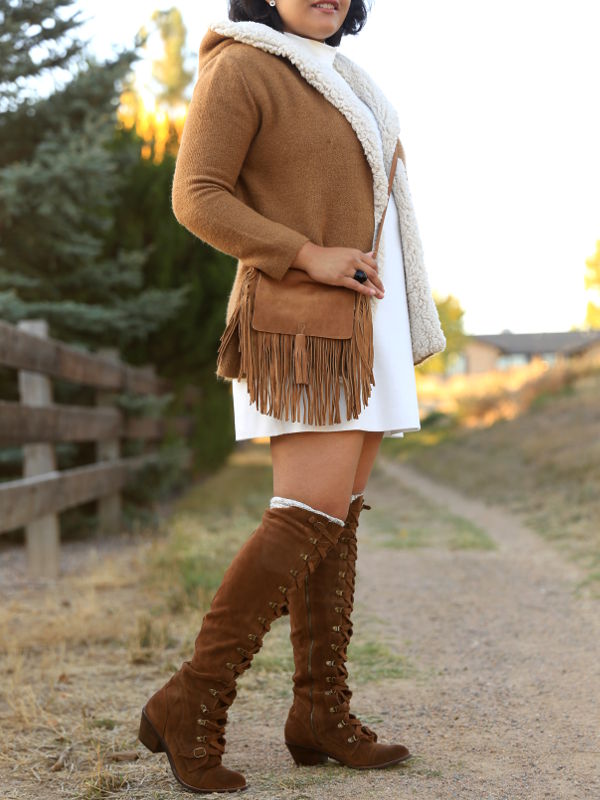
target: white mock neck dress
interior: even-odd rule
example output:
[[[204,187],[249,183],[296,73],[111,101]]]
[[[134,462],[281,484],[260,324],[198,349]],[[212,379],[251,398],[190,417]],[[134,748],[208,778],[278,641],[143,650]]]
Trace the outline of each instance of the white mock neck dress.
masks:
[[[410,331],[399,223],[393,193],[388,205],[381,236],[384,241],[385,255],[384,298],[374,301],[379,304],[373,318],[374,373],[375,385],[371,387],[371,395],[367,404],[356,419],[346,420],[346,409],[343,389],[340,398],[341,423],[326,425],[311,425],[299,421],[281,420],[262,413],[250,402],[246,379],[232,380],[232,388],[236,440],[267,437],[293,432],[349,430],[382,431],[386,437],[402,437],[405,431],[420,431],[420,423]],[[285,32],[304,48],[308,56],[318,59],[322,67],[332,70],[337,48],[320,41]],[[369,107],[360,98],[359,101],[373,118],[377,130],[377,123]]]

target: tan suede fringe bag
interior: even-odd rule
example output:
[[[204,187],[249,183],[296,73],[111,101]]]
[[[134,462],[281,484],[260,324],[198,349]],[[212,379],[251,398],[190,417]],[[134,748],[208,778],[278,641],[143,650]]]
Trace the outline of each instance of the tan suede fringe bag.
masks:
[[[348,419],[357,417],[370,396],[374,384],[371,297],[346,288],[314,281],[302,270],[289,268],[281,280],[273,279],[257,268],[247,268],[240,287],[240,299],[221,337],[217,360],[217,375],[247,379],[249,399],[263,413],[278,419],[300,420],[300,407],[304,399],[304,424],[329,425],[341,422],[339,404],[341,386],[344,390]],[[389,176],[388,197],[372,250],[376,257],[401,145],[397,140]],[[236,365],[234,375],[224,367],[224,363]]]

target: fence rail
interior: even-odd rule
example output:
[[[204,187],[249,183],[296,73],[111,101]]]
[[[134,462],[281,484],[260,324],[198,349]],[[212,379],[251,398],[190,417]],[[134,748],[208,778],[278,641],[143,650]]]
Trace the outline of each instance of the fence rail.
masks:
[[[47,323],[43,320],[26,320],[16,326],[0,321],[0,366],[18,369],[20,402],[0,400],[0,446],[23,446],[23,477],[0,483],[0,534],[24,526],[29,572],[32,577],[57,577],[59,573],[59,512],[93,500],[98,502],[99,533],[119,528],[121,521],[121,491],[140,468],[158,460],[158,451],[152,450],[127,458],[121,457],[121,439],[140,440],[147,451],[149,443],[155,444],[171,432],[186,436],[191,433],[192,419],[188,416],[157,418],[131,416],[114,405],[115,394],[124,392],[159,396],[172,390],[172,383],[156,375],[153,366],[134,367],[120,360],[114,348],[91,353],[47,337]],[[54,447],[59,442],[96,442],[96,462],[71,469],[57,471]],[[55,404],[52,397],[52,379],[59,379],[94,388],[96,407]],[[184,402],[187,407],[197,401],[200,392],[189,385],[184,391]]]

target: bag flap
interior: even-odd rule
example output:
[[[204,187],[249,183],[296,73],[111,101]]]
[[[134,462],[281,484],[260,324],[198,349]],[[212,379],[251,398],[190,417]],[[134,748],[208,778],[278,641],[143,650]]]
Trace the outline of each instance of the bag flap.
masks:
[[[344,287],[330,285],[315,281],[303,270],[289,268],[281,280],[274,279],[259,271],[254,300],[254,308],[251,325],[253,329],[265,332],[291,334],[303,333],[307,335],[336,339],[350,339],[353,333],[356,292]]]

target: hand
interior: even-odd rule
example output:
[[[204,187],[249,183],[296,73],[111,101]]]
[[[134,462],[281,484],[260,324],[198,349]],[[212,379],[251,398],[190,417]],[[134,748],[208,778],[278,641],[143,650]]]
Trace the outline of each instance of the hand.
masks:
[[[331,285],[343,286],[364,294],[376,296],[380,299],[384,297],[384,287],[377,273],[377,262],[373,257],[371,251],[365,253],[355,248],[337,247],[322,247],[307,241],[300,249],[294,261],[291,266],[305,271],[314,280]],[[367,274],[368,280],[362,284],[352,277],[357,269],[361,269]]]

